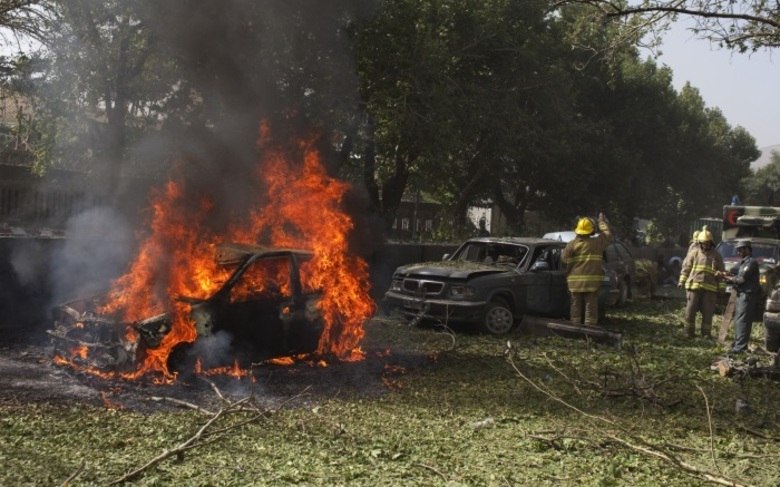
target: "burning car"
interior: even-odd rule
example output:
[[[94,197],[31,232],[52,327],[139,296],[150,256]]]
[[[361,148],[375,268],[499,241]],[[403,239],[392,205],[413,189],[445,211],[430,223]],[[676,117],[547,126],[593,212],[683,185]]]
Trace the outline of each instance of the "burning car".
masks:
[[[314,256],[310,251],[239,244],[226,244],[217,248],[216,259],[226,278],[212,295],[204,299],[182,296],[176,297],[176,309],[133,322],[124,322],[114,314],[106,311],[104,299],[79,300],[59,306],[54,311],[54,329],[50,332],[57,355],[80,366],[103,370],[124,371],[129,374],[139,370],[139,364],[161,352],[168,358],[166,341],[172,335],[177,313],[184,313],[186,321],[196,333],[188,340],[181,340],[178,346],[190,346],[196,339],[200,341],[219,336],[228,337],[231,353],[237,359],[257,360],[316,351],[323,328],[323,319],[318,304],[322,296],[321,291],[307,287],[301,277],[301,269]]]
[[[437,320],[443,322],[462,322],[479,324],[486,331],[493,334],[506,334],[524,314],[552,317],[566,317],[569,312],[569,298],[565,272],[561,257],[566,244],[560,241],[534,238],[503,238],[487,237],[467,240],[451,255],[445,255],[443,261],[406,265],[395,270],[390,288],[384,296],[386,304],[399,308],[407,317]],[[605,275],[599,295],[600,312],[617,300],[619,293],[614,272],[610,272]]]

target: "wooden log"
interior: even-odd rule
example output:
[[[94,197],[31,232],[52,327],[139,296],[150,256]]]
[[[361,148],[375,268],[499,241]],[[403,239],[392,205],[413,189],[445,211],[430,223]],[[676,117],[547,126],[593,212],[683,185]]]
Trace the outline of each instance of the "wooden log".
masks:
[[[549,318],[525,315],[523,318],[522,325],[526,331],[534,335],[546,336],[555,335],[567,338],[588,338],[596,342],[611,345],[618,349],[622,348],[622,333],[597,326],[587,326],[573,323],[567,320]]]

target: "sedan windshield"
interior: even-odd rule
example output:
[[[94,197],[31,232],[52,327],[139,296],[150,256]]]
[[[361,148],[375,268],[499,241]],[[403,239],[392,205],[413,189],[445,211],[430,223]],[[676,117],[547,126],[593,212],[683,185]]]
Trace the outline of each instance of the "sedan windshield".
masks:
[[[486,242],[467,242],[450,258],[452,260],[491,264],[503,264],[515,266],[521,263],[528,252],[528,248],[524,246],[504,243]]]

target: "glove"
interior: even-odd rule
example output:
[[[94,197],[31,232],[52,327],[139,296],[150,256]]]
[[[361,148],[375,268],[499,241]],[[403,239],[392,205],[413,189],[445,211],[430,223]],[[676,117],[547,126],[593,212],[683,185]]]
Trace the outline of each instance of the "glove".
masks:
[[[677,284],[677,286],[679,289],[683,289],[684,287],[684,283],[681,283],[681,282]]]

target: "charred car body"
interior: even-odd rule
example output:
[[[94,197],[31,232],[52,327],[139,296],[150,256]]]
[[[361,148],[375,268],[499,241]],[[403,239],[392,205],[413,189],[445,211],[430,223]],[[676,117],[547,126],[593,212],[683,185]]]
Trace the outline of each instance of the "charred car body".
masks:
[[[315,351],[323,328],[322,316],[317,306],[322,294],[317,290],[306,289],[301,280],[301,265],[312,257],[311,252],[295,249],[282,249],[252,245],[230,244],[220,246],[217,255],[218,264],[230,272],[228,278],[213,295],[205,299],[178,297],[177,301],[187,305],[190,323],[194,324],[198,340],[215,336],[221,332],[231,340],[231,351],[236,359],[256,360]],[[159,348],[172,329],[172,313],[167,312],[135,322],[127,323],[101,313],[102,300],[94,298],[67,303],[54,309],[54,328],[50,332],[56,352],[69,352],[80,364],[105,369],[130,370],[149,352]],[[127,339],[128,329],[135,331],[136,339]],[[88,348],[82,353],[73,353],[75,347]]]
[[[449,322],[479,323],[485,331],[494,334],[507,333],[524,314],[552,317],[566,317],[569,312],[569,299],[565,268],[561,260],[565,242],[535,238],[502,238],[486,237],[467,240],[451,255],[445,255],[443,261],[414,264],[398,267],[393,276],[391,286],[384,296],[386,305],[399,308],[406,316]],[[599,295],[600,310],[615,303],[618,297],[618,290],[614,273],[606,273]]]

